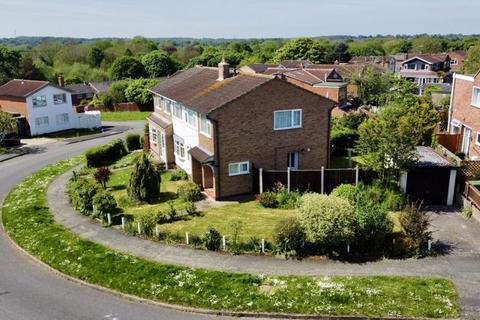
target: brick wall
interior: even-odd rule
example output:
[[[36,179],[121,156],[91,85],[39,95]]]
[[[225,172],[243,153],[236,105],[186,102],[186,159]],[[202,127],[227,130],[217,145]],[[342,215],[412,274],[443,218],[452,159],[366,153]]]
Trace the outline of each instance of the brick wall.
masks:
[[[323,166],[327,166],[329,157],[329,136],[330,110],[334,103],[329,100],[278,79],[274,79],[228,105],[213,112],[211,116],[217,123],[216,158],[218,166],[216,171],[216,175],[218,183],[217,196],[222,198],[233,195],[252,192],[253,180],[251,171],[249,175],[228,176],[228,164],[233,162],[250,161],[250,172],[252,167],[270,169],[287,169],[287,152],[300,151],[299,162],[299,169],[319,169]],[[277,131],[273,131],[274,117],[274,111],[302,108],[302,128]]]
[[[26,99],[25,98],[21,98],[11,97],[0,96],[0,111],[11,112],[19,113],[23,116],[28,118],[27,109]]]
[[[463,129],[465,126],[472,129],[469,151],[469,158],[476,157],[480,157],[480,146],[476,144],[476,140],[477,136],[480,132],[480,109],[471,105],[473,86],[480,87],[480,75],[478,75],[473,82],[456,78],[453,95],[451,120],[455,120],[460,122],[462,127],[460,133],[463,133]],[[450,132],[452,132],[451,123],[450,125]]]

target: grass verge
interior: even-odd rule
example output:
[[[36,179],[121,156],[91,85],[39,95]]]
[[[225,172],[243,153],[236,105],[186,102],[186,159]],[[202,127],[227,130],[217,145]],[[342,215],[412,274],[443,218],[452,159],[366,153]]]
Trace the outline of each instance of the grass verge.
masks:
[[[289,276],[266,276],[221,272],[159,264],[111,250],[98,244],[81,239],[71,232],[55,222],[47,207],[46,192],[49,183],[56,177],[82,161],[77,157],[45,168],[33,174],[12,190],[5,200],[2,210],[4,226],[11,238],[33,255],[59,271],[88,282],[145,298],[187,306],[219,310],[344,315],[426,317],[457,317],[459,312],[456,292],[450,280],[438,278],[400,277],[377,276],[373,277],[311,277]]]
[[[140,120],[146,120],[147,116],[151,114],[153,112],[151,111],[144,112],[142,111],[131,111],[127,112],[102,112],[101,115],[101,120],[104,121],[121,121]]]

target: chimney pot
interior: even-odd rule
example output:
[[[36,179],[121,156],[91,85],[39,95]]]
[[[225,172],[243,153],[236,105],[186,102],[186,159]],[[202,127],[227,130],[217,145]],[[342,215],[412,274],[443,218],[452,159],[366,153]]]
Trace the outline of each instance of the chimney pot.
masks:
[[[218,81],[222,81],[230,77],[230,66],[223,58],[222,60],[218,65]]]
[[[65,86],[65,82],[64,77],[62,74],[58,76],[58,84],[60,87],[64,87]]]

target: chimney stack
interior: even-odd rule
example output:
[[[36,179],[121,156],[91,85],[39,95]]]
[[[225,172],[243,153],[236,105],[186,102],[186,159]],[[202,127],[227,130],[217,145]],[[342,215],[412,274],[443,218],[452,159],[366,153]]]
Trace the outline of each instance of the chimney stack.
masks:
[[[230,77],[230,66],[223,58],[222,60],[218,65],[218,81],[222,81]]]
[[[64,77],[61,73],[58,77],[58,84],[60,87],[64,87],[65,86],[65,82]]]

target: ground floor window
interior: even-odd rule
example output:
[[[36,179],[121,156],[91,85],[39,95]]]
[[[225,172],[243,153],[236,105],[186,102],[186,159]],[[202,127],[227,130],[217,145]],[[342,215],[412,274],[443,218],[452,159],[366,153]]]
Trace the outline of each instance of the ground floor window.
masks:
[[[69,122],[69,117],[68,113],[63,113],[61,114],[57,114],[56,117],[56,121],[57,125],[63,125]]]
[[[157,132],[156,128],[151,126],[150,129],[150,140],[153,142],[151,143],[157,144]]]
[[[228,167],[229,172],[229,176],[231,176],[249,174],[249,162],[247,161],[242,162],[230,163]]]
[[[49,125],[49,121],[48,116],[44,116],[46,117],[39,117],[35,119],[35,123],[36,127],[40,127],[38,128],[44,127],[48,127]]]
[[[174,151],[175,155],[176,155],[182,159],[186,158],[185,157],[185,149],[184,140],[178,137],[174,137]]]
[[[459,123],[456,121],[452,121],[451,125],[452,129],[451,130],[452,134],[459,134],[460,132],[460,123]]]

